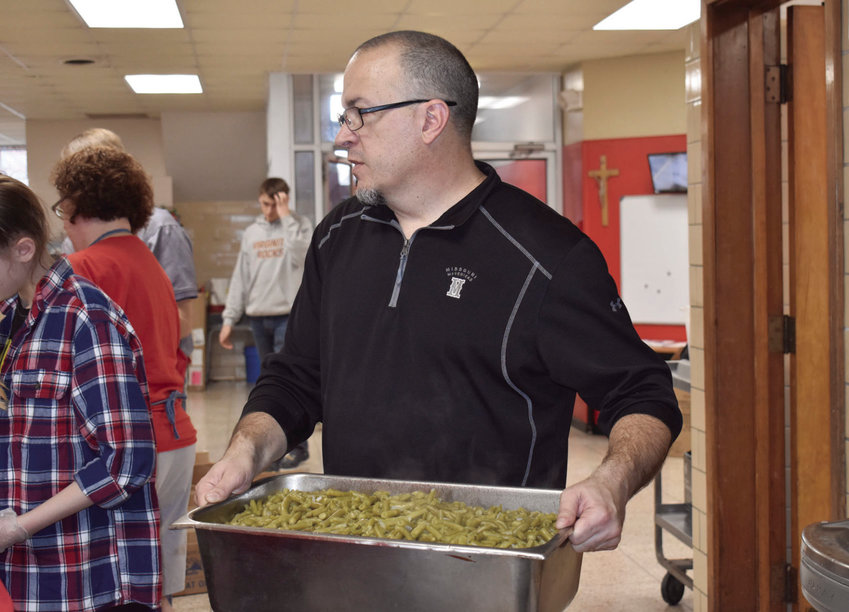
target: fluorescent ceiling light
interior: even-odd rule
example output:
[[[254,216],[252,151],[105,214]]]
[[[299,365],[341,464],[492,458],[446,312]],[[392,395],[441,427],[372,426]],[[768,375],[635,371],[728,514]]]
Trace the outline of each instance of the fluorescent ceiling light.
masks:
[[[487,109],[496,110],[512,108],[517,106],[529,100],[529,98],[524,96],[480,96],[478,104],[478,109]]]
[[[164,75],[148,74],[138,74],[134,75],[124,75],[125,79],[136,94],[199,94],[203,92],[198,76],[193,74],[168,74]]]
[[[593,30],[676,30],[700,18],[700,0],[633,0],[594,26]]]
[[[184,26],[175,0],[68,0],[79,15],[90,28],[183,28]]]

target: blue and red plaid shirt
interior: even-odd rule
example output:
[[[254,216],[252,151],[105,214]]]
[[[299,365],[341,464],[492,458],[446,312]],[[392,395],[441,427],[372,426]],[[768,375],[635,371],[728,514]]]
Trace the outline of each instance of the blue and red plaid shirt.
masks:
[[[75,480],[94,505],[49,526],[0,555],[0,577],[12,596],[16,610],[96,610],[132,602],[158,608],[161,595],[158,507],[152,478],[156,461],[154,436],[146,400],[147,389],[141,346],[126,316],[108,297],[88,281],[74,275],[66,259],[58,260],[37,286],[30,313],[14,336],[0,374],[0,380],[9,394],[7,410],[0,410],[0,508],[11,507],[17,514],[30,511]],[[0,302],[0,348],[8,340],[16,299]]]

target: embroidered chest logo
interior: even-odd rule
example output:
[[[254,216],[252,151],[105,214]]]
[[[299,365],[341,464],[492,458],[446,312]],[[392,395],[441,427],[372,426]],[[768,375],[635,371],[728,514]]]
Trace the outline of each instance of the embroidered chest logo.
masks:
[[[471,282],[476,278],[476,274],[468,269],[460,266],[451,266],[446,268],[446,274],[450,279],[450,285],[446,295],[456,299],[460,299],[462,290],[466,282]]]

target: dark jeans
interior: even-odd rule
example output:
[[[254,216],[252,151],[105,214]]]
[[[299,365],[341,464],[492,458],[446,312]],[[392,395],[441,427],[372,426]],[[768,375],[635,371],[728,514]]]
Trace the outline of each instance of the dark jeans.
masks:
[[[279,352],[283,347],[288,319],[288,315],[280,315],[276,316],[260,316],[256,317],[252,316],[247,317],[251,327],[260,362],[263,360],[266,355],[272,352]],[[305,441],[297,446],[307,451],[307,442]]]
[[[266,355],[272,352],[279,352],[283,347],[288,319],[288,315],[280,315],[276,316],[249,316],[248,319],[252,332],[260,361],[262,361]]]

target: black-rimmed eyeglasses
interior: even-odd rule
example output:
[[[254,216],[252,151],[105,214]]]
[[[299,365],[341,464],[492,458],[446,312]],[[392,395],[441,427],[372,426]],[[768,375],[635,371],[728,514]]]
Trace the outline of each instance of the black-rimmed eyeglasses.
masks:
[[[65,219],[66,213],[61,205],[68,197],[64,197],[59,200],[53,205],[52,204],[51,209],[56,216],[61,219]]]
[[[364,124],[362,115],[370,113],[382,111],[430,101],[430,99],[417,99],[387,104],[366,108],[350,107],[345,109],[338,117],[339,126],[346,126],[349,130],[354,131],[359,130]],[[457,106],[455,101],[444,101],[447,106]]]

